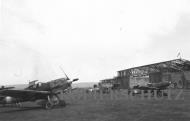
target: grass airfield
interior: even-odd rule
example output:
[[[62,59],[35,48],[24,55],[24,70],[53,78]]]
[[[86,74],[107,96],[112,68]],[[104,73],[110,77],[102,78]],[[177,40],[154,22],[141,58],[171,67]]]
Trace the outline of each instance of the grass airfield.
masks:
[[[4,107],[0,106],[0,121],[59,121],[128,121],[186,121],[190,121],[190,91],[187,90],[183,92],[184,99],[180,98],[176,101],[175,99],[179,91],[173,91],[171,98],[165,97],[157,100],[153,98],[149,98],[145,96],[144,99],[138,95],[131,98],[126,98],[121,92],[117,92],[117,95],[105,94],[102,95],[98,94],[95,95],[90,93],[84,96],[84,91],[80,91],[75,90],[75,91],[70,93],[64,94],[63,98],[67,101],[67,107],[56,107],[50,110],[46,110],[38,106],[34,103],[27,102],[23,104],[23,108],[18,108],[7,106],[9,107]]]

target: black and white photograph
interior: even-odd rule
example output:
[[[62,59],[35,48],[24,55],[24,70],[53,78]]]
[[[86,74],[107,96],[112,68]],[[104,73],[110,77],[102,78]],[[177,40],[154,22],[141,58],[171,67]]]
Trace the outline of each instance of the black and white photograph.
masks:
[[[190,6],[190,0],[0,0],[0,121],[190,121]]]

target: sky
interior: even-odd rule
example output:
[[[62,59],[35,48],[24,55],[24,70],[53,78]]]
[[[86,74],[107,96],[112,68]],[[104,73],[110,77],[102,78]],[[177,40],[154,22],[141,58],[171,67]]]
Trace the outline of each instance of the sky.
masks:
[[[152,63],[176,59],[179,52],[184,59],[190,60],[189,48],[190,42],[190,0],[1,0],[0,3],[0,74],[0,85],[28,83],[29,80],[37,80],[44,82],[54,79],[64,77],[64,73],[60,69],[61,67],[70,78],[79,78],[79,82],[96,82],[100,80],[117,76],[117,71],[128,68]]]

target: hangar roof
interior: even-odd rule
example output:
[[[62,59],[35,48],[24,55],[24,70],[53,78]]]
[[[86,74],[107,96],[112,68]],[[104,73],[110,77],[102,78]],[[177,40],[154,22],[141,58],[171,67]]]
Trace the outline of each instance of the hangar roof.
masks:
[[[127,72],[125,71],[132,73],[132,71],[141,71],[141,72],[143,71],[147,73],[160,72],[173,72],[186,71],[190,70],[190,61],[183,59],[179,58],[181,59],[177,59],[161,62],[152,64],[136,67],[135,67],[123,70],[118,71],[119,73],[122,72]]]

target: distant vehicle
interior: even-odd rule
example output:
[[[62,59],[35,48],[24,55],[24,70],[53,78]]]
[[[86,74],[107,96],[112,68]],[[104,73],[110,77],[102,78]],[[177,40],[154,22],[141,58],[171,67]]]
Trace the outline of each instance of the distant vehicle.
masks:
[[[93,87],[91,87],[86,89],[86,93],[97,92],[99,93],[100,91],[100,89],[98,85],[94,84]]]
[[[36,84],[37,80],[30,82],[28,87],[22,90],[13,89],[9,87],[5,88],[6,87],[0,88],[0,95],[1,95],[0,99],[0,103],[4,105],[7,104],[16,104],[21,106],[21,102],[34,101],[41,100],[39,104],[46,109],[50,109],[54,106],[59,105],[65,105],[65,101],[60,99],[58,96],[58,93],[59,95],[61,90],[63,93],[71,87],[72,82],[74,82],[78,80],[79,79],[73,79],[72,81],[68,81],[70,80],[65,73],[66,77],[67,78],[61,78],[47,82],[48,83],[43,83],[39,82],[37,83]]]
[[[120,84],[118,83],[101,83],[100,82],[99,87],[100,92],[105,93],[109,93],[114,90],[120,90]]]
[[[162,93],[162,91],[166,89],[170,86],[171,82],[161,82],[159,83],[150,83],[146,85],[148,86],[140,86],[138,85],[133,87],[133,89],[132,89],[128,92],[133,94],[131,95],[141,94],[143,90],[144,93],[148,93],[149,91],[153,96],[156,91],[158,96],[162,96]],[[168,95],[165,93],[163,93],[164,95]]]
[[[96,88],[88,88],[86,91],[86,93],[97,92],[98,92],[99,94],[100,90],[97,86]]]
[[[114,83],[111,88],[113,90],[117,90],[121,88],[121,85],[118,83]]]

